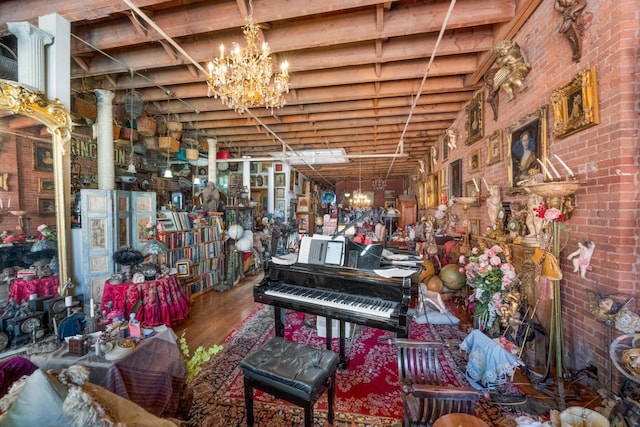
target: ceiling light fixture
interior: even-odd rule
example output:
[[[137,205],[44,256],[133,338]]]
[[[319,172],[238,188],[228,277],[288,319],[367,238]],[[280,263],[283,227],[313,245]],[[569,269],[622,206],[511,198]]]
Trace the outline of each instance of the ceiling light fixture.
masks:
[[[386,180],[381,177],[377,177],[379,178],[375,178],[372,182],[372,186],[374,190],[383,190],[386,186]]]
[[[350,203],[353,207],[361,209],[368,207],[371,203],[371,201],[367,195],[363,192],[361,184],[361,163],[360,161],[359,182],[358,190],[354,192],[354,197],[350,201]]]
[[[173,173],[172,173],[170,165],[168,165],[164,173],[163,177],[166,178],[173,178]]]
[[[224,45],[220,44],[220,56],[209,63],[207,83],[208,87],[208,95],[220,99],[227,106],[240,113],[244,113],[247,109],[255,107],[280,108],[285,104],[284,93],[288,93],[289,89],[288,61],[281,63],[281,74],[272,75],[272,61],[268,44],[264,41],[259,48],[258,41],[259,26],[254,24],[252,2],[249,2],[250,11],[246,25],[242,27],[247,46],[241,48],[238,44],[234,43],[230,55],[225,56]]]

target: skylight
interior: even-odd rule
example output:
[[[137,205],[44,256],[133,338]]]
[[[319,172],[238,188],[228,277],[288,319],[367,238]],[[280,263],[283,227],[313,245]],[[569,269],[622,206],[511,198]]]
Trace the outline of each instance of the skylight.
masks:
[[[348,163],[345,150],[341,148],[339,149],[304,150],[292,152],[286,152],[287,162],[292,165],[299,165],[307,163],[312,164],[329,164]],[[284,153],[280,152],[271,152],[270,155],[275,158],[281,159]]]

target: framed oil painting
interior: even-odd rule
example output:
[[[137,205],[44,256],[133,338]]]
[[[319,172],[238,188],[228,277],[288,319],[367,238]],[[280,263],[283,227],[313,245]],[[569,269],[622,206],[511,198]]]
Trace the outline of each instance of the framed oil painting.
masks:
[[[51,216],[55,215],[56,211],[55,206],[55,198],[38,198],[38,216]]]
[[[481,164],[480,149],[476,149],[478,150],[473,150],[469,155],[468,164],[469,172],[472,173],[479,172],[481,169]]]
[[[33,170],[41,172],[53,172],[53,149],[52,144],[37,142],[33,142]]]
[[[520,194],[524,193],[523,185],[534,175],[539,174],[541,170],[538,160],[545,164],[548,155],[547,128],[547,106],[542,106],[535,111],[523,117],[512,125],[505,129],[505,138],[509,156],[508,169],[509,188],[507,190],[507,195]]]
[[[600,122],[597,87],[597,79],[595,65],[589,69],[584,70],[575,75],[569,84],[561,88],[554,90],[551,95],[551,101],[554,113],[554,120],[553,135],[559,138],[562,138],[597,124]]]
[[[449,197],[462,197],[462,159],[458,159],[450,164],[449,191]]]
[[[467,105],[465,108],[466,116],[465,126],[466,130],[466,136],[465,145],[470,145],[483,138],[484,136],[484,113],[483,109],[484,99],[483,91],[479,91]]]
[[[274,174],[274,185],[277,187],[284,187],[286,183],[286,175],[283,173],[278,173]]]
[[[502,130],[498,129],[491,134],[487,139],[487,150],[486,165],[488,166],[499,162],[503,160],[502,134]]]
[[[285,189],[283,188],[276,188],[275,191],[275,198],[278,199],[284,199],[285,195]]]
[[[48,192],[53,192],[55,188],[55,184],[53,178],[39,178],[38,181],[38,191],[39,193]]]
[[[444,162],[448,159],[449,149],[449,136],[446,132],[441,138],[441,144],[442,162]]]
[[[387,199],[395,199],[396,195],[396,191],[394,190],[384,190],[384,198]]]

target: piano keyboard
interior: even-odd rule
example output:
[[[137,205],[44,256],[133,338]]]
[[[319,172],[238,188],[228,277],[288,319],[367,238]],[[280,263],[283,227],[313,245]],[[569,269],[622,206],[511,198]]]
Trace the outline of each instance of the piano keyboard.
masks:
[[[348,294],[320,289],[301,287],[283,284],[277,284],[264,292],[265,295],[269,295],[273,297],[290,301],[297,301],[317,306],[333,308],[380,318],[389,319],[396,309],[398,304],[394,302],[387,301],[382,299]]]

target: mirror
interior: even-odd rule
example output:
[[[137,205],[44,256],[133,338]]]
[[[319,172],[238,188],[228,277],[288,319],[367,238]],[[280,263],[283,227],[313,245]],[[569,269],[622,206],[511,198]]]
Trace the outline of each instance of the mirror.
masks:
[[[55,208],[59,267],[59,295],[66,295],[70,294],[69,283],[68,260],[70,256],[69,248],[67,244],[70,238],[69,220],[70,216],[70,197],[69,160],[71,129],[71,119],[69,110],[58,100],[49,100],[45,93],[28,87],[14,81],[0,80],[0,110],[7,110],[13,113],[34,119],[46,126],[52,138],[53,175]]]

